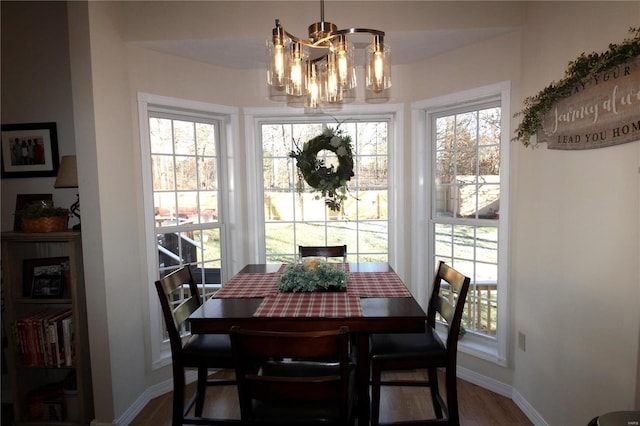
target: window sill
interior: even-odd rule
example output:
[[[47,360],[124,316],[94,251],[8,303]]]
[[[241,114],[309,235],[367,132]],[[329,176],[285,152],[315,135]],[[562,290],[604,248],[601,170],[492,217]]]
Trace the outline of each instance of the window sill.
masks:
[[[491,362],[503,367],[507,365],[507,361],[505,357],[500,356],[498,348],[497,340],[469,332],[463,337],[458,339],[458,351],[486,361]],[[445,342],[446,340],[446,335],[443,331],[438,330],[439,337]]]
[[[496,343],[490,344],[478,341],[480,339],[474,336],[465,336],[464,338],[458,341],[458,347],[459,351],[486,361],[494,363],[501,366],[507,366],[506,358],[499,356],[497,345]]]

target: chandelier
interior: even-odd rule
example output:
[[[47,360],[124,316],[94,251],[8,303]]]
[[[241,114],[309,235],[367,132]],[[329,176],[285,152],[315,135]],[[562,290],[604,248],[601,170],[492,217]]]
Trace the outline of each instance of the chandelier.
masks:
[[[333,107],[339,108],[341,104],[353,101],[356,85],[356,75],[354,45],[347,38],[350,34],[367,33],[372,35],[372,41],[365,51],[365,89],[375,97],[391,86],[391,68],[389,58],[389,48],[384,43],[384,32],[375,29],[353,28],[338,30],[336,24],[324,21],[324,0],[321,0],[321,12],[320,21],[308,26],[309,39],[301,39],[287,32],[276,18],[272,35],[272,39],[267,41],[269,56],[267,79],[273,93],[279,94],[293,106],[304,106],[306,110],[313,112]]]

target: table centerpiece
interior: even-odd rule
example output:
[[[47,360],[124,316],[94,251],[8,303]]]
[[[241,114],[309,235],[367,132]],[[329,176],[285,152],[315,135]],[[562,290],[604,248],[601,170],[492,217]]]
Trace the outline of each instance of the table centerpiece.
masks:
[[[316,259],[305,260],[302,264],[297,264],[291,265],[286,268],[279,281],[278,286],[280,292],[319,292],[346,291],[347,287],[348,273],[340,268],[330,266],[326,263]]]

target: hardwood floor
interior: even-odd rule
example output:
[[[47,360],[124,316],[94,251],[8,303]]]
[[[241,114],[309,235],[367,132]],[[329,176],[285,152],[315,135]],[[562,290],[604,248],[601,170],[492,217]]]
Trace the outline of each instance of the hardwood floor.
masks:
[[[460,408],[461,425],[468,426],[508,426],[533,425],[512,400],[489,391],[465,381],[458,379],[458,396]],[[382,387],[381,422],[426,418],[432,416],[431,404],[427,389],[399,387]],[[239,418],[239,410],[236,389],[232,386],[227,386],[220,388],[208,388],[204,416],[224,418]],[[168,393],[151,400],[131,424],[131,426],[171,426],[172,393]],[[233,373],[229,371],[223,371],[216,374],[227,377]],[[422,372],[413,372],[409,373],[394,373],[394,377],[400,374],[425,374]],[[193,392],[193,383],[187,391]],[[439,381],[443,385],[443,379]]]

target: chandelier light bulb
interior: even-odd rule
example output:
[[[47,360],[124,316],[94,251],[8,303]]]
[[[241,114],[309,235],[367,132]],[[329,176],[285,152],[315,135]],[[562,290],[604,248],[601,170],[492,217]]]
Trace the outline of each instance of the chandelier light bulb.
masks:
[[[339,74],[337,60],[337,56],[335,52],[330,52],[327,58],[326,75],[326,97],[328,102],[337,102],[339,99],[339,95],[340,91],[339,86]]]
[[[346,53],[343,49],[337,53],[338,59],[338,74],[340,81],[346,82],[348,78],[348,73]]]
[[[378,88],[382,86],[383,77],[383,73],[384,63],[381,52],[374,52],[374,74],[375,84]]]
[[[294,42],[290,44],[289,75],[286,84],[286,93],[293,96],[300,96],[304,94],[304,70],[303,61],[306,60],[307,56],[302,50],[300,43]]]
[[[270,85],[277,87],[285,87],[286,56],[284,51],[285,45],[288,41],[284,36],[284,30],[280,25],[278,20],[276,20],[276,26],[273,30],[272,39],[267,41],[269,57],[269,65],[267,75],[267,80]]]
[[[391,70],[388,57],[389,55],[389,51],[388,47],[384,45],[382,36],[374,36],[372,44],[367,49],[367,57],[365,69],[366,89],[377,92],[387,89],[391,86]]]
[[[307,90],[307,95],[305,101],[305,107],[315,109],[319,107],[320,101],[320,88],[317,69],[316,64],[308,60],[307,65],[307,82],[306,86]]]

